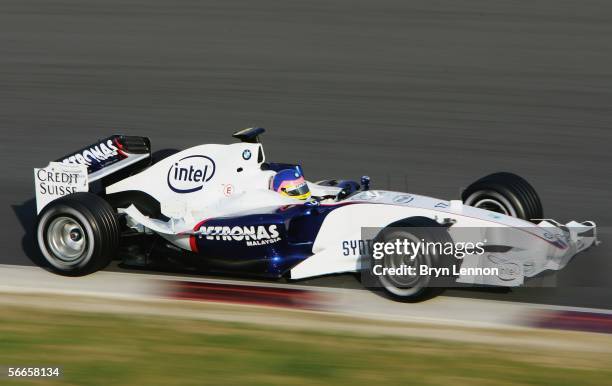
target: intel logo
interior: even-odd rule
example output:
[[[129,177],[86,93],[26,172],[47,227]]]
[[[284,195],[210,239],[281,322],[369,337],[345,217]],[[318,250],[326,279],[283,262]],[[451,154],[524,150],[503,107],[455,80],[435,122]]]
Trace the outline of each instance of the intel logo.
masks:
[[[210,157],[199,155],[194,155],[180,159],[171,166],[168,172],[167,181],[169,188],[175,192],[180,193],[189,193],[198,191],[202,189],[205,183],[209,181],[214,176],[215,170],[215,163]]]

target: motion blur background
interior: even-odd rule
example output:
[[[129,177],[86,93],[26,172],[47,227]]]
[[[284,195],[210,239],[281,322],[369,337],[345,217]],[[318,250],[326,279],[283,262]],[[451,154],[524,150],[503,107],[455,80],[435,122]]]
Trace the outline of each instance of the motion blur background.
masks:
[[[0,264],[32,264],[25,253],[32,241],[24,237],[24,229],[33,227],[32,207],[23,204],[33,197],[32,169],[113,133],[150,136],[154,149],[183,148],[202,143],[228,143],[233,130],[258,125],[269,129],[263,140],[269,161],[301,161],[308,179],[372,177],[373,186],[448,198],[458,198],[460,189],[484,174],[502,170],[516,172],[531,181],[541,195],[546,215],[561,221],[594,219],[602,228],[603,246],[577,257],[561,275],[556,289],[525,289],[504,293],[485,291],[450,291],[448,295],[611,308],[612,304],[610,244],[612,165],[612,2],[549,0],[495,2],[482,0],[281,1],[43,0],[1,0],[0,5],[0,191]],[[332,278],[324,285],[353,286],[353,279]]]
[[[373,177],[373,186],[457,199],[460,189],[486,173],[504,170],[521,174],[534,184],[543,201],[546,215],[561,221],[594,219],[602,228],[605,241],[612,218],[611,193],[612,85],[612,6],[609,2],[537,1],[522,2],[458,1],[177,1],[143,0],[73,1],[3,0],[0,6],[0,173],[2,180],[0,216],[2,263],[31,264],[25,253],[32,240],[23,238],[25,228],[33,227],[32,209],[21,205],[33,196],[32,169],[115,132],[149,136],[154,149],[187,147],[203,143],[230,143],[233,130],[258,125],[270,129],[263,139],[268,158],[278,162],[302,161],[308,179]],[[612,265],[605,247],[576,259],[558,282],[563,286],[608,286]],[[612,291],[575,291],[527,293],[526,300],[538,300],[612,306]]]

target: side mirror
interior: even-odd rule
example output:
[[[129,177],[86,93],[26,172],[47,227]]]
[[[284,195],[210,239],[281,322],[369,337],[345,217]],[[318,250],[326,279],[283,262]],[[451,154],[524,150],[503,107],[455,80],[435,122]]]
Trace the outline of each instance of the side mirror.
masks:
[[[362,176],[360,181],[362,188],[362,190],[366,191],[369,190],[370,181],[370,177],[368,176]]]

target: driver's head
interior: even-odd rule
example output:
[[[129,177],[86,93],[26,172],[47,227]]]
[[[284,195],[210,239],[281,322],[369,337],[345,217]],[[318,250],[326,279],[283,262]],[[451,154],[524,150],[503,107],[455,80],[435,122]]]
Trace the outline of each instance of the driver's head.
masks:
[[[285,169],[278,172],[273,178],[271,182],[271,189],[279,193],[296,199],[305,200],[310,197],[311,193],[307,183],[304,178],[299,167],[295,169]]]

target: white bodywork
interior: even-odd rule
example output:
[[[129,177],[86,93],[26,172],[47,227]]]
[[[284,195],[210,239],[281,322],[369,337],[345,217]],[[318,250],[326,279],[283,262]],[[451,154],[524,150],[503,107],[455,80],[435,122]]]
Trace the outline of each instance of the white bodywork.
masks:
[[[467,255],[463,258],[462,267],[500,267],[503,273],[500,277],[460,276],[459,282],[510,286],[522,284],[524,277],[531,277],[547,269],[561,269],[576,254],[596,242],[595,227],[593,223],[570,222],[564,227],[551,221],[545,221],[535,224],[501,214],[462,205],[461,201],[449,201],[405,193],[375,190],[358,193],[339,203],[331,199],[322,200],[318,205],[343,205],[327,215],[315,239],[311,256],[294,267],[290,273],[291,278],[298,279],[335,273],[359,271],[363,255],[356,250],[347,250],[345,240],[362,240],[362,227],[382,228],[396,221],[415,216],[424,216],[442,222],[454,222],[448,231],[453,239],[466,238],[465,232],[455,235],[454,228],[474,228],[476,233],[485,228],[489,234],[473,234],[467,238],[495,240],[494,228],[516,228],[513,254],[486,253],[476,256]],[[133,228],[157,233],[180,248],[191,250],[190,239],[203,219],[272,212],[283,206],[304,204],[304,202],[281,195],[269,189],[270,180],[276,172],[260,168],[265,159],[260,143],[236,143],[228,145],[202,145],[190,148],[162,160],[148,169],[107,187],[107,194],[133,190],[145,192],[160,202],[162,213],[169,218],[168,222],[149,218],[141,213],[133,206],[121,210],[128,216],[128,222]],[[326,196],[338,194],[338,188],[309,183],[313,196]],[[553,244],[559,239],[566,248]]]
[[[378,228],[409,217],[422,216],[437,220],[442,223],[449,220],[454,223],[448,230],[454,242],[464,241],[487,240],[495,244],[513,245],[517,247],[506,253],[486,253],[478,255],[466,255],[462,260],[461,268],[481,267],[499,268],[502,277],[490,276],[460,276],[457,282],[476,284],[514,286],[523,284],[524,277],[532,277],[545,270],[558,270],[564,267],[575,254],[586,249],[597,242],[594,223],[580,223],[573,221],[567,224],[564,231],[561,226],[550,221],[543,221],[537,224],[501,214],[467,206],[456,200],[446,201],[424,196],[395,192],[374,190],[363,192],[349,198],[347,202],[359,202],[359,205],[348,205],[332,212],[326,219],[321,228],[313,248],[314,256],[295,267],[291,272],[291,278],[303,278],[313,276],[325,270],[331,260],[338,267],[338,271],[354,271],[360,268],[360,259],[355,260],[355,255],[344,256],[337,240],[359,240],[363,238],[362,228]],[[550,242],[559,240],[567,247],[561,249]],[[475,230],[470,234],[469,229]]]

